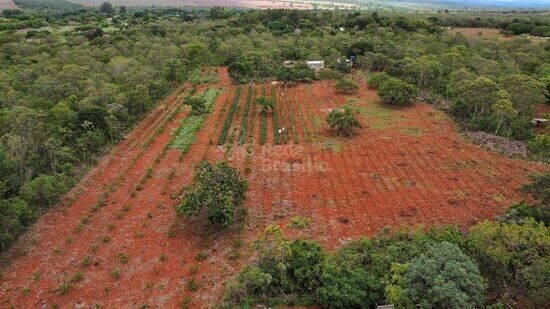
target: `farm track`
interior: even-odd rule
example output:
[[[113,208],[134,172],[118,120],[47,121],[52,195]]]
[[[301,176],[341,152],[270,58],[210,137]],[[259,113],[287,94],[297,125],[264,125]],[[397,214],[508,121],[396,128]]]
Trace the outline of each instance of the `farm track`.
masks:
[[[529,172],[548,170],[546,165],[503,157],[480,149],[460,138],[444,115],[421,103],[403,110],[379,106],[375,92],[366,89],[363,83],[358,94],[349,97],[334,93],[334,82],[326,81],[284,88],[256,84],[253,98],[261,95],[264,86],[268,97],[273,92],[277,98],[276,111],[280,126],[289,130],[280,145],[274,145],[273,118],[268,113],[265,145],[260,145],[260,117],[254,104],[250,108],[247,120],[246,142],[237,145],[249,86],[242,86],[238,106],[228,130],[225,145],[216,145],[237,88],[230,85],[226,69],[220,68],[218,85],[228,88],[218,98],[190,150],[182,155],[179,150],[168,148],[173,132],[187,113],[178,100],[187,88],[181,87],[166,99],[165,107],[152,112],[75,187],[70,205],[58,207],[42,217],[13,253],[13,263],[4,269],[0,282],[0,307],[18,306],[22,308],[58,305],[62,307],[90,307],[95,304],[108,308],[134,308],[144,305],[161,308],[176,308],[187,298],[191,307],[213,307],[223,295],[226,280],[238,272],[251,256],[250,244],[267,225],[273,223],[282,227],[288,236],[312,238],[333,249],[349,239],[376,234],[381,228],[421,224],[451,224],[462,228],[501,213],[512,203],[524,198],[515,188],[526,182]],[[248,215],[243,229],[217,235],[188,219],[178,218],[173,208],[183,187],[191,181],[194,165],[203,159],[214,161],[228,159],[231,164],[244,171],[250,183],[246,203]],[[331,133],[324,120],[330,109],[339,107],[352,97],[360,113],[358,117],[362,126],[352,138],[340,138]],[[286,225],[294,215],[310,218],[310,225],[304,230],[291,229]],[[65,294],[55,290],[80,271],[84,280],[71,283]],[[230,259],[234,242],[238,238],[245,243],[238,259]],[[188,290],[189,282],[197,283],[198,291]],[[195,259],[200,251],[208,256],[204,261]],[[80,265],[85,257],[90,257],[90,266]],[[79,233],[74,229],[87,217]],[[40,280],[32,280],[33,273],[40,273]],[[112,270],[119,270],[119,279],[113,277]],[[23,288],[29,288],[29,295],[22,295]],[[128,258],[127,262],[121,261],[121,252]],[[26,254],[15,257],[15,253],[22,251]]]

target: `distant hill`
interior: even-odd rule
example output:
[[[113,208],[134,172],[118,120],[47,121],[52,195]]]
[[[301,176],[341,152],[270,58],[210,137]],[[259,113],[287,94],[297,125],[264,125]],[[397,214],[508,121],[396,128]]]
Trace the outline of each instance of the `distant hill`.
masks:
[[[15,3],[11,0],[0,0],[0,10],[14,8],[16,7]]]
[[[520,8],[524,9],[531,8],[541,8],[550,9],[550,0],[391,0],[390,3],[399,4],[433,5],[456,7],[483,8]],[[365,0],[365,2],[369,2],[369,0]]]
[[[398,7],[412,9],[460,8],[491,8],[530,9],[550,9],[550,0],[388,0],[296,0],[285,0],[286,3],[310,3],[314,2],[325,3],[350,3],[359,4],[368,7]],[[153,5],[160,6],[184,6],[188,5],[195,6],[212,6],[219,5],[223,6],[256,7],[263,7],[271,2],[274,4],[284,2],[280,0],[271,1],[269,0],[111,0],[111,4],[133,6],[131,5],[149,6]],[[87,6],[97,6],[106,0],[69,0],[72,2]]]

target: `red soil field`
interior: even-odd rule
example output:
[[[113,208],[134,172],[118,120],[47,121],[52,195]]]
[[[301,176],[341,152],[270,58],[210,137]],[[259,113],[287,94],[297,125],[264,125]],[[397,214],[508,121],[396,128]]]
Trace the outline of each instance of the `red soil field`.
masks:
[[[217,100],[194,144],[186,154],[167,147],[171,134],[188,112],[180,103],[189,86],[183,86],[172,94],[99,163],[69,194],[62,205],[45,214],[10,252],[11,265],[6,266],[0,279],[0,307],[16,306],[22,308],[57,305],[61,307],[90,307],[95,304],[108,308],[134,308],[145,304],[154,307],[172,308],[185,303],[193,307],[210,307],[219,302],[225,288],[224,283],[254,257],[249,245],[267,224],[274,223],[284,228],[288,236],[314,238],[329,248],[334,248],[351,239],[376,234],[381,228],[438,224],[451,224],[463,228],[505,211],[510,204],[525,198],[516,189],[526,181],[529,173],[548,170],[546,165],[515,159],[511,159],[480,149],[464,140],[455,132],[452,122],[442,113],[424,104],[398,109],[380,105],[377,96],[362,83],[358,95],[346,96],[335,93],[333,82],[327,81],[291,86],[254,85],[254,96],[260,96],[264,86],[269,96],[273,90],[276,97],[276,114],[279,126],[287,129],[286,136],[279,136],[280,144],[274,146],[273,115],[268,115],[266,145],[259,145],[260,118],[254,105],[248,110],[246,143],[241,145],[237,142],[249,86],[242,86],[240,98],[225,145],[215,146],[236,88],[230,84],[226,68],[219,71],[220,84],[227,89]],[[250,183],[245,204],[248,214],[243,227],[219,235],[186,218],[177,217],[173,207],[182,188],[190,182],[194,165],[204,158],[214,160],[227,159],[244,172]],[[356,106],[362,126],[352,138],[340,138],[330,131],[324,120],[330,110],[349,100]],[[287,224],[293,216],[308,217],[311,224],[304,230],[288,229]],[[238,239],[245,243],[241,248],[234,245]],[[152,177],[146,177],[149,166],[153,171]]]

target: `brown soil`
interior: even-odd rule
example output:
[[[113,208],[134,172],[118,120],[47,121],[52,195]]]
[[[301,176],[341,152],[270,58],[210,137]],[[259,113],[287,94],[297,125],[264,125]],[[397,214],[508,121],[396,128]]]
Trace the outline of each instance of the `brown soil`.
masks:
[[[461,27],[457,27],[449,30],[449,32],[454,33],[459,33],[466,36],[503,36],[501,33],[501,29],[489,28],[473,28]]]
[[[4,268],[0,283],[0,307],[14,306],[24,308],[56,304],[65,307],[100,305],[107,308],[132,308],[146,304],[152,307],[172,308],[188,301],[192,307],[209,307],[217,303],[223,294],[225,281],[240,270],[251,258],[250,242],[270,223],[281,225],[291,237],[301,236],[316,239],[329,248],[334,248],[350,239],[373,235],[383,227],[424,224],[449,224],[466,227],[505,211],[510,204],[524,198],[515,188],[527,181],[530,172],[548,170],[547,166],[517,159],[509,159],[481,149],[461,139],[446,116],[424,104],[398,109],[380,105],[375,93],[361,83],[359,94],[347,97],[334,92],[334,82],[325,81],[288,87],[266,85],[267,92],[276,91],[279,124],[289,129],[281,145],[274,145],[272,116],[268,116],[266,145],[259,145],[260,117],[251,107],[248,125],[249,140],[240,147],[237,142],[248,86],[243,86],[238,112],[233,117],[234,138],[223,146],[215,146],[236,87],[231,86],[225,69],[219,69],[220,81],[228,89],[217,99],[215,107],[188,153],[182,156],[179,151],[166,148],[172,132],[187,113],[180,103],[187,86],[181,87],[153,112],[84,179],[65,199],[66,206],[57,207],[42,217],[11,252],[12,264]],[[173,209],[180,191],[191,179],[193,166],[203,158],[214,160],[227,159],[247,173],[250,184],[246,204],[248,215],[243,228],[218,235],[188,219],[177,217]],[[352,138],[340,138],[330,131],[324,120],[329,111],[344,104],[349,98],[357,108],[361,127]],[[294,215],[311,219],[308,229],[300,230],[288,228],[287,224]],[[60,288],[80,271],[84,279],[67,284],[67,289]],[[89,222],[77,233],[76,228],[84,216],[89,216]],[[105,205],[90,211],[101,196]],[[241,249],[232,246],[238,238],[245,243]],[[152,177],[144,177],[149,166],[154,170]],[[255,96],[261,95],[262,85],[256,85]],[[90,265],[81,266],[84,257],[89,257]],[[206,255],[206,259],[196,259],[199,251]],[[114,278],[112,271],[118,269],[120,278]],[[142,178],[143,189],[136,188]],[[129,259],[125,264],[121,252]]]

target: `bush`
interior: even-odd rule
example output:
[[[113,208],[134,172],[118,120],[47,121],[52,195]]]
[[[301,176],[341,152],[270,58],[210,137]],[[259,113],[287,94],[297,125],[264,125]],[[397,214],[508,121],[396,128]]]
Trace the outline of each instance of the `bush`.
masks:
[[[380,72],[378,73],[370,74],[367,79],[367,84],[370,89],[378,89],[381,83],[382,83],[388,79],[391,78],[389,75],[384,72]]]
[[[347,78],[340,78],[336,83],[335,87],[337,91],[342,93],[349,94],[356,92],[359,88],[358,84],[352,80]]]
[[[190,106],[191,106],[191,114],[194,115],[199,115],[204,114],[208,112],[206,104],[206,100],[201,96],[195,96],[188,98],[185,103],[186,104]]]
[[[313,241],[299,239],[291,242],[286,239],[278,227],[269,225],[255,243],[255,248],[258,254],[258,260],[255,265],[247,267],[239,274],[234,282],[230,283],[224,300],[224,306],[233,308],[238,306],[249,305],[260,302],[270,305],[282,302],[289,303],[310,304],[314,303],[312,296],[319,285],[324,257],[324,250],[319,244]]]
[[[25,201],[19,198],[13,198],[9,199],[0,199],[0,247],[3,252],[25,229],[32,221],[35,217],[35,212],[29,207]]]
[[[176,211],[181,214],[198,217],[205,215],[208,222],[218,228],[223,229],[227,228],[233,223],[237,208],[240,206],[245,197],[245,192],[248,185],[247,181],[241,177],[240,173],[234,168],[230,166],[225,162],[220,162],[213,164],[203,161],[196,166],[192,184],[184,189],[184,196],[181,203],[176,206]]]
[[[20,189],[20,193],[28,203],[41,208],[49,207],[58,201],[59,197],[63,194],[70,188],[71,184],[70,178],[68,176],[61,174],[52,175],[40,174],[29,182],[25,183]]]
[[[549,172],[539,175],[531,175],[530,178],[532,182],[522,187],[521,190],[528,193],[532,194],[534,198],[541,202],[544,205],[550,205],[550,174]]]
[[[348,105],[344,105],[342,110],[333,109],[327,116],[326,120],[329,125],[333,130],[337,130],[340,135],[351,136],[354,128],[359,128],[360,126],[359,122],[354,116],[354,112],[352,108]]]
[[[364,239],[350,243],[328,257],[323,267],[322,277],[321,275],[322,284],[317,290],[317,298],[320,305],[330,308],[367,308],[374,303],[373,296],[370,292],[369,284],[371,281],[363,262],[370,256],[372,245],[369,240]]]
[[[429,247],[428,251],[411,261],[403,276],[403,285],[404,297],[409,299],[414,304],[418,305],[422,308],[472,308],[479,307],[483,302],[485,284],[477,266],[468,256],[463,253],[457,245],[446,242],[442,242]]]
[[[382,82],[378,87],[378,94],[384,103],[401,106],[408,105],[416,98],[417,94],[417,89],[415,86],[402,81],[396,78],[392,78],[390,77]]]
[[[477,260],[484,276],[489,279],[489,289],[491,294],[509,303],[511,307],[517,299],[521,299],[524,305],[531,303],[532,307],[550,302],[550,289],[550,267],[548,267],[548,248],[550,248],[550,236],[549,229],[542,223],[538,223],[530,217],[521,224],[509,224],[485,221],[477,224],[470,229],[468,239],[471,245],[470,255]]]
[[[528,148],[535,158],[537,158],[546,161],[550,160],[550,135],[546,134],[541,134],[532,139],[527,142]]]

